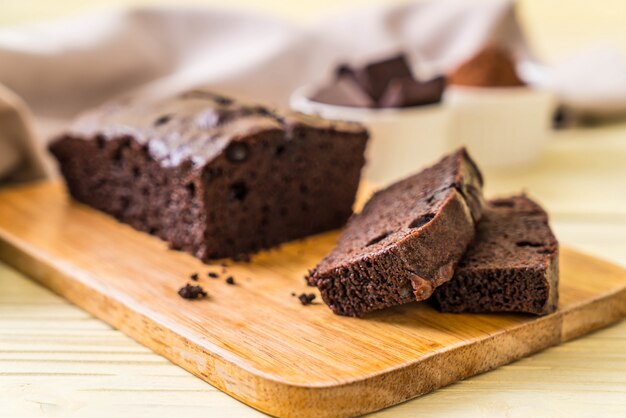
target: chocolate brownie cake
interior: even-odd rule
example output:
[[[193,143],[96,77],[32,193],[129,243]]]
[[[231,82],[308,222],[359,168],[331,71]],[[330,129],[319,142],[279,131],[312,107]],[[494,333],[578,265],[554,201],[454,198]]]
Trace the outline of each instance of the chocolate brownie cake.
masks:
[[[186,251],[203,260],[240,256],[290,240],[343,226],[352,213],[352,205],[359,182],[368,133],[362,126],[350,123],[332,122],[295,113],[278,113],[265,107],[246,104],[199,88],[165,100],[149,102],[128,101],[109,105],[80,117],[70,129],[49,147],[57,158],[71,194],[75,199],[114,216],[121,221],[166,240],[172,248]]]
[[[318,287],[324,300],[334,312],[341,315],[360,316],[372,311],[413,301],[427,299],[436,288],[450,279],[458,262],[475,235],[475,225],[481,216],[483,203],[481,174],[465,150],[461,149],[447,156],[436,164],[375,194],[367,203],[361,213],[353,217],[340,237],[334,250],[313,269],[307,278],[309,283]]]
[[[486,205],[482,219],[477,228],[476,240],[470,247],[458,266],[453,279],[436,289],[434,297],[437,304],[443,312],[521,312],[541,315],[551,313],[556,309],[558,301],[558,243],[549,226],[547,213],[536,203],[527,197],[522,195],[509,198],[492,200]]]

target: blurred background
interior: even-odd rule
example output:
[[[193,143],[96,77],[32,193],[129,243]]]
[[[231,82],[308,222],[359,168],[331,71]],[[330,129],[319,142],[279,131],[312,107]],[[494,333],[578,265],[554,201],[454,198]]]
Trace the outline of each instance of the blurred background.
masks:
[[[597,0],[591,2],[587,0],[519,0],[518,5],[518,12],[532,47],[541,59],[549,63],[575,51],[586,44],[598,41],[610,42],[626,53],[626,0]],[[0,25],[10,25],[41,21],[64,16],[78,14],[98,8],[109,8],[131,6],[160,5],[180,6],[184,4],[208,6],[262,12],[305,24],[317,21],[325,15],[337,12],[350,7],[377,4],[409,3],[405,0],[300,0],[296,1],[282,0],[230,0],[226,2],[222,0],[56,0],[24,0],[18,1],[0,0]]]
[[[346,35],[337,30],[346,21],[359,22],[359,11],[370,6],[384,6],[391,11],[395,5],[425,2],[396,0],[264,0],[22,0],[18,1],[0,0],[0,82],[18,97],[7,105],[23,117],[29,107],[34,115],[34,123],[25,120],[38,137],[35,142],[44,142],[66,125],[75,114],[144,84],[151,84],[155,91],[163,87],[157,81],[177,72],[172,84],[176,88],[205,79],[238,95],[254,90],[259,99],[279,97],[284,106],[293,90],[305,83],[320,83],[311,79],[332,66],[319,64],[305,30],[293,30],[289,24],[324,34],[324,23],[335,24],[333,34]],[[506,194],[525,189],[545,203],[557,221],[570,217],[610,216],[612,220],[625,218],[626,191],[621,192],[626,158],[626,69],[626,46],[626,0],[520,0],[507,3],[515,18],[490,18],[498,24],[513,27],[523,34],[523,46],[531,51],[532,61],[546,67],[566,69],[571,77],[568,87],[584,94],[602,89],[604,95],[620,90],[616,96],[622,108],[618,120],[572,124],[561,130],[549,129],[558,102],[538,116],[537,107],[511,96],[506,114],[498,113],[499,104],[484,105],[482,97],[492,100],[489,87],[471,99],[463,96],[441,101],[447,106],[417,106],[412,114],[403,111],[386,121],[387,112],[371,112],[361,119],[362,112],[338,112],[331,106],[311,108],[309,104],[294,106],[297,110],[319,113],[327,117],[363,120],[374,132],[366,178],[380,185],[415,171],[454,146],[473,143],[470,149],[486,171],[488,194]],[[408,33],[412,40],[427,39],[418,46],[428,51],[428,43],[442,38],[444,43],[463,32],[455,33],[455,23],[474,23],[484,17],[480,11],[469,17],[449,6],[449,20],[442,19],[431,37],[430,16],[416,25],[408,20],[410,29],[420,26],[421,33]],[[166,14],[136,14],[125,20],[108,12],[156,5],[174,10],[190,4],[209,12],[226,9],[260,15],[249,20],[231,14],[209,13],[194,20],[194,12],[169,18]],[[346,30],[352,41],[368,48],[369,25],[365,31]],[[604,44],[612,55],[600,65],[585,50],[599,50]],[[523,149],[536,149],[526,165],[513,164]],[[266,55],[247,59],[268,44]],[[467,0],[457,3],[497,3],[493,0]],[[424,142],[444,144],[426,152]],[[532,120],[539,124],[536,135],[528,128]],[[613,77],[617,82],[597,73],[598,68]],[[332,21],[338,15],[344,16],[339,25]],[[578,60],[568,62],[568,57],[578,55]],[[339,52],[341,60],[350,49]],[[467,132],[472,127],[472,136],[458,134]],[[77,19],[54,22],[70,16]],[[239,73],[231,68],[246,67]],[[515,131],[522,137],[513,140]],[[439,43],[430,50],[439,51]],[[285,54],[274,54],[273,48]]]

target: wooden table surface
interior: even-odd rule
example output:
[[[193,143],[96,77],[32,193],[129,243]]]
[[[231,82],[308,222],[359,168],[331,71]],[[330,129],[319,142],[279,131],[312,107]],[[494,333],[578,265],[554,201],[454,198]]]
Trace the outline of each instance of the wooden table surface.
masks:
[[[263,415],[208,385],[4,265],[0,264],[0,403],[3,417],[200,417],[246,417]],[[486,416],[541,417],[626,416],[626,321],[617,325],[490,372],[452,385],[428,395],[373,414],[380,417],[429,416],[482,417]],[[548,207],[558,236],[563,243],[626,266],[626,124],[556,133],[542,161],[530,173],[487,172],[487,191],[490,195],[515,191],[524,188]]]

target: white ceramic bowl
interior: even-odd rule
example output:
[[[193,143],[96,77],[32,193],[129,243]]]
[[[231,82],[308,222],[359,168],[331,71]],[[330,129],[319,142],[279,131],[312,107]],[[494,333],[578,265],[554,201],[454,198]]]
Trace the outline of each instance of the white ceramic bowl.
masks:
[[[315,114],[327,119],[361,122],[369,129],[370,137],[366,153],[367,161],[364,176],[367,180],[383,185],[417,172],[427,164],[435,161],[449,149],[448,130],[450,123],[448,108],[440,104],[398,109],[371,109],[331,105],[310,100],[312,88],[304,87],[295,91],[291,98],[291,109],[307,114]]]
[[[533,163],[540,155],[546,145],[551,124],[551,120],[555,107],[555,97],[551,91],[526,87],[492,88],[449,86],[445,93],[444,101],[452,113],[452,123],[450,129],[450,141],[452,147],[465,145],[480,166],[492,168],[504,168],[521,167]]]

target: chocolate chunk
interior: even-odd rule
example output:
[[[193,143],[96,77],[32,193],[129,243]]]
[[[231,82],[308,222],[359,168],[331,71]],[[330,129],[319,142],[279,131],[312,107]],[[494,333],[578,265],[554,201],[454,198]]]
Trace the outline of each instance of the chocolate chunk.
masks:
[[[311,98],[318,102],[336,105],[358,107],[381,108],[396,108],[425,105],[440,102],[445,86],[445,79],[442,75],[426,82],[420,82],[413,77],[405,55],[399,55],[388,59],[372,63],[360,68],[353,68],[345,64],[338,67],[333,81],[315,93]]]
[[[374,100],[364,91],[354,78],[341,75],[328,85],[322,88],[315,93],[311,98],[314,101],[338,106],[361,107],[373,107],[375,104]]]
[[[298,296],[298,298],[302,305],[310,305],[316,297],[316,295],[312,293],[307,293],[309,294],[303,293]]]
[[[208,277],[215,279],[219,278],[219,275],[217,273],[213,272],[210,272],[206,275],[208,275]]]
[[[198,273],[194,273],[190,276],[191,280],[197,281],[198,279],[199,281],[199,277]]]
[[[390,81],[384,93],[378,103],[378,106],[384,108],[396,108],[425,105],[440,102],[445,86],[445,78],[441,76],[425,82],[420,82],[410,77],[394,79]]]
[[[178,294],[183,298],[192,300],[206,297],[207,293],[205,292],[201,286],[186,284],[185,286],[179,289]]]
[[[449,82],[453,85],[471,86],[478,87],[509,87],[522,86],[526,84],[519,77],[516,70],[514,60],[509,51],[496,46],[487,46],[457,68],[450,76]]]
[[[233,277],[232,276],[228,276],[230,277],[227,277],[225,281],[226,281],[226,283],[230,285],[234,285],[235,283],[235,281]]]
[[[378,101],[386,90],[389,83],[392,79],[403,78],[412,78],[412,73],[405,55],[399,55],[388,59],[371,63],[360,69],[353,70],[354,77],[362,87],[374,101]]]

